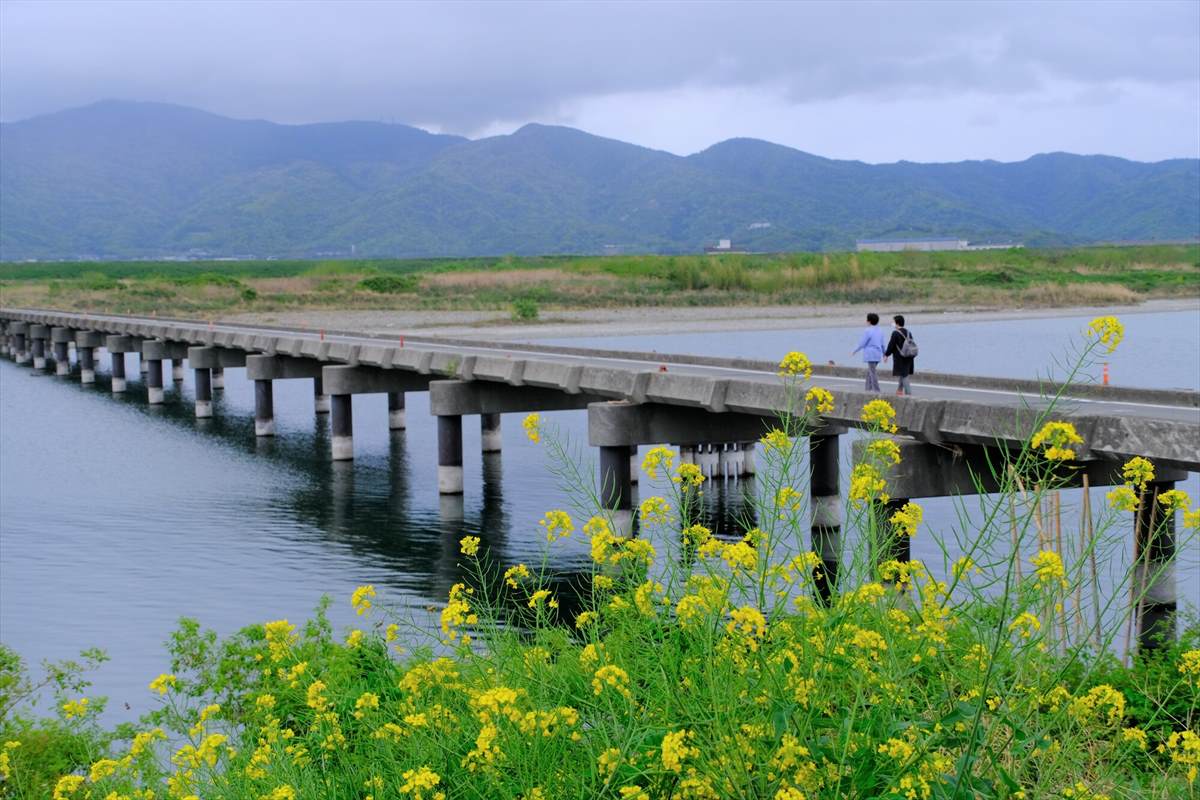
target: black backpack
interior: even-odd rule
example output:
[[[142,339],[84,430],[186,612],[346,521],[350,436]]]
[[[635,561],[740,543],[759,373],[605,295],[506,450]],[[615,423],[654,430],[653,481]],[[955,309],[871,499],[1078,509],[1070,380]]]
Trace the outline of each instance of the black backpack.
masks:
[[[906,358],[915,358],[919,351],[917,343],[908,330],[904,329],[902,332],[904,339],[898,351],[899,355]]]

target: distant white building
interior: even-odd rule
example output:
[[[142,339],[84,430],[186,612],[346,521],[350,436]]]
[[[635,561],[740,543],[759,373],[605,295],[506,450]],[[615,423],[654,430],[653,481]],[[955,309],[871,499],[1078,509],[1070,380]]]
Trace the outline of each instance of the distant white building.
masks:
[[[733,247],[731,239],[719,239],[716,246],[706,246],[704,251],[708,254],[744,254],[748,252],[745,249]]]
[[[969,241],[954,237],[932,237],[912,239],[867,239],[857,241],[856,246],[857,251],[891,252],[912,251],[931,251],[964,250],[968,249]]]
[[[1023,243],[973,243],[957,237],[928,237],[926,238],[900,239],[865,239],[856,242],[856,249],[860,251],[891,252],[914,251],[967,251],[1023,248]]]

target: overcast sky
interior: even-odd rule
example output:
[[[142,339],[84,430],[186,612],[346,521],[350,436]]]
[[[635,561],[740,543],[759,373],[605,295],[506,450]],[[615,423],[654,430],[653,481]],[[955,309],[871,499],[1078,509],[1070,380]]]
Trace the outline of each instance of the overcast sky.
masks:
[[[563,124],[682,155],[734,136],[762,138],[826,156],[871,161],[1018,160],[1046,150],[1112,154],[1142,160],[1200,156],[1200,1],[1179,2],[573,3],[203,2],[0,0],[0,119],[11,121],[108,98],[173,102],[231,116],[294,123],[356,119],[392,121],[474,137],[510,132],[528,121]]]

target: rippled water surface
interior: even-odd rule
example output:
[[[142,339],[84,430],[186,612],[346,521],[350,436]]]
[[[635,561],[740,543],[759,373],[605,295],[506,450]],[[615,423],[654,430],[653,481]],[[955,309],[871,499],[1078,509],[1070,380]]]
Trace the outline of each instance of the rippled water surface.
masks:
[[[458,573],[457,539],[466,532],[481,535],[501,562],[540,562],[545,539],[536,524],[546,509],[567,505],[545,463],[545,450],[526,441],[516,416],[505,416],[503,454],[481,457],[477,422],[464,419],[465,499],[439,499],[436,490],[436,439],[424,394],[408,394],[409,431],[389,433],[384,395],[355,397],[355,462],[330,463],[327,416],[313,416],[310,381],[275,381],[277,437],[258,441],[253,433],[253,387],[238,369],[227,370],[227,389],[216,396],[214,420],[193,418],[191,377],[168,388],[165,406],[149,407],[131,356],[129,393],[110,395],[105,356],[94,387],[0,361],[0,638],[31,662],[68,657],[89,646],[106,647],[113,659],[96,674],[96,692],[111,696],[110,718],[127,718],[149,708],[146,683],[166,666],[162,645],[180,616],[194,616],[225,634],[257,620],[306,617],[324,593],[336,598],[332,615],[337,626],[353,621],[346,599],[358,584],[375,583],[383,600],[435,625],[427,609],[441,602]],[[912,323],[922,345],[922,368],[1026,377],[1043,374],[1087,320],[1055,319],[946,325]],[[1111,360],[1116,383],[1200,387],[1200,312],[1125,316],[1129,339]],[[771,358],[788,349],[806,349],[815,360],[847,362],[858,326],[843,329],[567,340],[568,344]],[[573,539],[555,546],[550,564],[568,574],[586,565],[584,543]],[[708,492],[714,510],[736,515],[749,482]],[[1188,552],[1179,582],[1184,597],[1200,600],[1200,554]],[[579,443],[587,438],[582,411],[545,415]],[[955,509],[945,500],[926,505],[931,526],[951,527]],[[926,538],[914,546],[914,557],[941,560]],[[1194,474],[1185,487],[1200,498]]]

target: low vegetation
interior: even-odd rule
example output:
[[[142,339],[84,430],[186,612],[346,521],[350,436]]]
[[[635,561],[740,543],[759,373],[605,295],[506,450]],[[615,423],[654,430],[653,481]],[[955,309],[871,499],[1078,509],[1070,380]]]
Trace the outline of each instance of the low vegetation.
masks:
[[[0,300],[6,305],[178,315],[341,308],[513,310],[514,319],[527,320],[516,308],[562,309],[603,307],[834,304],[888,301],[937,305],[1032,306],[1135,303],[1151,297],[1200,296],[1200,245],[923,253],[801,253],[768,255],[501,258],[454,260],[40,263],[0,265]]]
[[[565,508],[547,511],[539,527],[549,549],[565,537],[588,536],[592,564],[583,579],[566,584],[537,565],[493,563],[485,537],[463,537],[458,549],[469,578],[452,586],[432,632],[391,611],[369,584],[353,592],[358,627],[335,634],[322,606],[307,624],[270,620],[223,639],[186,620],[170,642],[170,669],[148,683],[163,704],[138,726],[106,733],[95,720],[103,700],[86,696],[72,669],[58,669],[55,719],[35,720],[14,711],[14,698],[31,693],[10,655],[0,671],[0,795],[65,798],[422,798],[612,798],[622,800],[669,798],[1065,798],[1071,800],[1195,797],[1200,758],[1200,622],[1180,619],[1182,633],[1132,657],[1123,652],[1120,632],[1169,563],[1125,575],[1102,587],[1095,567],[1126,545],[1137,507],[1152,503],[1158,523],[1145,537],[1166,536],[1166,520],[1180,515],[1179,550],[1193,546],[1200,515],[1183,492],[1152,492],[1154,464],[1132,458],[1107,507],[1073,535],[1051,535],[1044,508],[1071,471],[1079,434],[1050,409],[1036,422],[1027,445],[994,466],[1005,491],[971,500],[951,530],[929,531],[915,502],[885,517],[886,465],[897,463],[892,406],[877,399],[861,409],[870,440],[852,475],[844,514],[847,543],[836,573],[810,547],[803,440],[833,400],[826,390],[808,385],[812,368],[802,353],[789,353],[779,365],[793,392],[775,428],[765,433],[752,514],[737,537],[715,536],[698,515],[705,478],[669,448],[653,448],[644,459],[638,529],[632,536],[602,507],[570,441],[535,413],[523,425],[563,483]],[[1096,319],[1080,367],[1121,341],[1119,321]],[[937,564],[894,559],[898,543],[930,536],[944,555]]]

